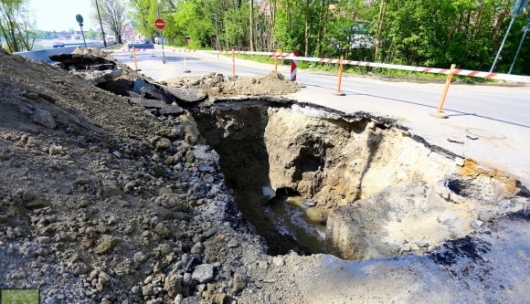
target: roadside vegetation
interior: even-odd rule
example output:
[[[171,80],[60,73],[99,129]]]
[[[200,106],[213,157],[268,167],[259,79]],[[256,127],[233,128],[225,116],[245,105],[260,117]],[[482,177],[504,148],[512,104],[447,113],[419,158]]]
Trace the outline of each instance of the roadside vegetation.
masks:
[[[154,38],[157,34],[153,24],[158,15],[166,21],[164,36],[173,45],[198,49],[203,48],[267,51],[274,51],[280,48],[285,51],[298,50],[301,56],[338,58],[343,55],[346,59],[431,67],[448,67],[453,63],[461,68],[485,71],[489,70],[513,16],[511,7],[515,0],[460,0],[456,1],[438,0],[421,1],[409,0],[246,0],[169,0],[160,2],[155,0],[131,0],[133,23],[143,36]],[[516,17],[495,71],[500,73],[508,71],[522,36],[524,27],[528,22],[528,9]],[[525,43],[522,47],[519,58],[513,70],[513,74],[530,74],[530,43]]]
[[[34,33],[35,29],[26,6],[26,1],[22,0],[0,0],[0,47],[5,47],[8,51],[15,52],[23,51],[32,49],[35,41]],[[3,45],[2,40],[4,40],[6,45]]]
[[[420,0],[195,0],[100,0],[94,3],[90,17],[95,20],[101,19],[106,32],[113,32],[119,45],[126,31],[149,38],[153,44],[160,33],[154,26],[154,21],[160,17],[166,22],[162,37],[171,45],[196,49],[271,51],[281,49],[286,52],[297,50],[301,56],[337,58],[343,55],[345,59],[419,66],[448,68],[453,63],[459,68],[472,70],[489,71],[512,20],[514,21],[494,72],[507,73],[521,42],[521,49],[513,70],[514,74],[530,75],[530,43],[522,40],[524,30],[530,28],[529,6],[519,14],[514,13],[514,4],[525,2],[521,0]],[[0,31],[10,51],[31,50],[35,38],[44,35],[34,29],[26,7],[30,0],[0,0]],[[380,73],[376,70],[366,70],[348,67],[346,72],[363,73]],[[380,71],[389,76],[408,77],[407,73],[395,71]],[[301,62],[300,67],[326,69],[329,67]],[[99,31],[90,31],[86,34],[98,35]],[[99,2],[100,15],[95,5]]]

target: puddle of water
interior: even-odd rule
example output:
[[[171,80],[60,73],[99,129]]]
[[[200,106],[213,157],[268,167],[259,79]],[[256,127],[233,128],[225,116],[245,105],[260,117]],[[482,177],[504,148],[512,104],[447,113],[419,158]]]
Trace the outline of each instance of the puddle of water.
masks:
[[[310,249],[312,253],[325,253],[325,235],[326,227],[325,222],[321,220],[321,216],[311,216],[320,213],[316,207],[307,207],[302,203],[303,199],[301,196],[290,196],[286,194],[277,194],[269,203],[265,208],[265,211],[272,220],[274,226],[281,235],[288,235],[292,237],[299,243]]]

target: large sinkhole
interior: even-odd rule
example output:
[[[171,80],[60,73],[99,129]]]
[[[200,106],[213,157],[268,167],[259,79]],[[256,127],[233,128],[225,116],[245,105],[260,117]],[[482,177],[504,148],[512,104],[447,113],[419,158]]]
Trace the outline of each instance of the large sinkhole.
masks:
[[[479,225],[477,219],[479,212],[499,212],[498,202],[509,195],[503,184],[492,179],[466,181],[470,189],[469,198],[462,198],[449,188],[448,178],[460,179],[462,168],[457,166],[451,153],[431,150],[423,140],[414,140],[408,133],[365,115],[345,117],[307,106],[273,104],[261,101],[238,102],[234,101],[196,108],[192,113],[202,137],[219,153],[227,185],[232,189],[240,210],[266,241],[271,255],[284,254],[292,250],[301,254],[330,253],[345,259],[365,259],[431,251],[444,241],[465,236]],[[506,211],[515,206],[505,206]]]

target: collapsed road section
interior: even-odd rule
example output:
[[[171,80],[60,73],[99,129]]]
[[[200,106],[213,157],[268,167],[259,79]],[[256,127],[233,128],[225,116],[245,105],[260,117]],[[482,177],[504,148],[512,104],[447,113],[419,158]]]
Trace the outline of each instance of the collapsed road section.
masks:
[[[438,248],[445,240],[464,237],[475,228],[480,215],[489,214],[495,216],[523,208],[525,197],[517,197],[518,190],[514,180],[500,180],[485,175],[471,181],[461,175],[467,169],[457,156],[448,151],[429,146],[420,138],[415,138],[391,121],[361,113],[349,116],[308,105],[270,100],[248,100],[243,101],[224,100],[215,104],[199,107],[192,111],[200,132],[206,140],[221,156],[221,164],[227,185],[231,188],[242,212],[266,240],[271,254],[284,254],[293,249],[300,253],[332,253],[342,258],[355,260],[395,256],[412,253],[421,254]]]
[[[426,296],[436,301],[460,302],[462,293],[484,302],[525,302],[530,249],[526,235],[530,229],[527,209],[529,193],[526,188],[508,175],[483,167],[469,159],[462,159],[409,133],[394,121],[364,113],[349,115],[273,96],[301,89],[274,72],[263,77],[233,78],[218,74],[169,80],[161,84],[137,74],[98,50],[77,50],[73,56],[62,56],[59,68],[0,53],[0,289],[38,289],[44,303],[200,303],[203,299],[212,303],[344,303],[359,300],[365,302],[423,302]]]

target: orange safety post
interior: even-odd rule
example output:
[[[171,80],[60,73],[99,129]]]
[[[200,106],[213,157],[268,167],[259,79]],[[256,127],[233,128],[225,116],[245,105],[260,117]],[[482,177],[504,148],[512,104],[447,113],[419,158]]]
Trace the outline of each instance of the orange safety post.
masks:
[[[338,79],[337,92],[334,94],[340,96],[344,96],[345,94],[341,92],[341,85],[343,70],[343,56],[341,56],[339,62],[339,72]]]
[[[235,51],[236,50],[232,49],[232,59],[233,63],[232,68],[232,73],[234,77],[235,75]]]
[[[137,48],[133,47],[133,55],[135,67],[135,71],[138,71],[137,60],[136,53],[136,49]]]
[[[278,56],[282,54],[283,52],[283,51],[280,47],[279,50],[278,48],[274,54],[275,58],[275,71],[277,74],[278,60]]]
[[[450,69],[442,95],[440,99],[438,107],[436,112],[432,113],[431,114],[436,117],[441,118],[447,118],[447,115],[442,111],[447,94],[455,71],[456,65],[452,64]]]

